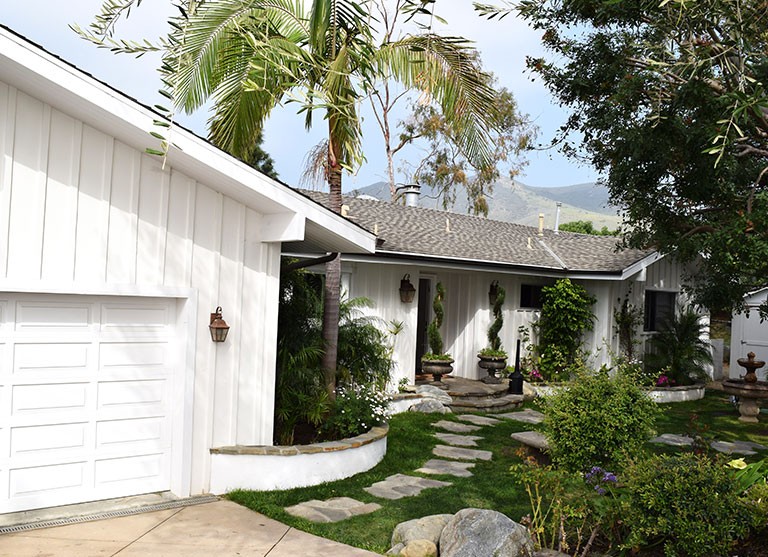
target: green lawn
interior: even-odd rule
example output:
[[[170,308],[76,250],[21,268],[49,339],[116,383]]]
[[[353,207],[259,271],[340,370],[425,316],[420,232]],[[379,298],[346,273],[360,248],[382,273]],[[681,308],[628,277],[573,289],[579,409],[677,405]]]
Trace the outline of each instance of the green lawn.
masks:
[[[463,508],[474,507],[494,509],[517,521],[529,512],[528,499],[522,486],[515,483],[509,472],[510,465],[522,461],[516,453],[521,446],[509,438],[511,433],[539,427],[507,420],[496,426],[483,428],[474,434],[483,436],[478,448],[493,451],[493,459],[489,462],[477,462],[471,478],[458,478],[451,476],[424,476],[451,482],[453,486],[423,491],[419,496],[390,501],[377,499],[362,489],[395,473],[418,475],[413,472],[432,457],[431,450],[439,441],[433,434],[437,430],[431,424],[442,419],[457,420],[453,415],[431,415],[404,413],[391,418],[387,454],[381,463],[369,471],[347,479],[314,487],[272,492],[237,491],[230,494],[232,500],[291,526],[324,537],[383,554],[389,548],[392,531],[398,522],[433,514],[454,513]],[[737,421],[738,413],[723,393],[708,391],[704,401],[663,405],[664,413],[657,423],[658,433],[684,433],[688,431],[690,415],[697,414],[701,424],[710,426],[708,434],[719,440],[752,440],[768,446],[768,415],[764,415],[765,424],[744,424]],[[311,499],[326,499],[340,496],[351,497],[361,501],[380,503],[383,508],[373,513],[332,524],[316,524],[288,515],[283,508]],[[676,450],[663,445],[649,444],[649,448],[656,452],[670,452]],[[768,452],[746,460],[768,457]]]

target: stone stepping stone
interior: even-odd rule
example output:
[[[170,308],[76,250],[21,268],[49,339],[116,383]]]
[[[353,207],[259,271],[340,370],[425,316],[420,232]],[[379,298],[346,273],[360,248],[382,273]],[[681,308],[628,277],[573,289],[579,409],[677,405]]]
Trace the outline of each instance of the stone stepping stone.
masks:
[[[390,500],[394,500],[406,497],[418,495],[423,489],[443,487],[452,485],[451,483],[400,474],[396,474],[363,489],[368,493],[377,497]]]
[[[492,451],[471,449],[442,445],[437,445],[432,451],[434,455],[442,458],[446,458],[458,460],[483,460],[488,461],[492,459]]]
[[[449,433],[436,432],[435,436],[446,444],[457,446],[477,446],[476,441],[483,439],[481,436],[461,435]]]
[[[496,425],[503,422],[498,419],[475,415],[469,414],[464,414],[456,416],[459,420],[471,423],[478,426],[489,426]]]
[[[530,424],[539,424],[543,422],[544,418],[544,414],[535,410],[529,409],[525,409],[520,411],[506,413],[497,415],[500,417]]]
[[[765,449],[765,447],[756,443],[737,441],[733,442],[721,441],[715,441],[711,443],[711,447],[715,450],[721,453],[745,455],[753,455],[758,453],[753,449]]]
[[[512,433],[511,438],[525,445],[544,451],[549,450],[548,442],[544,434],[536,431],[525,431],[527,432]]]
[[[380,504],[372,503],[364,503],[348,497],[338,497],[329,499],[325,501],[317,500],[311,500],[283,509],[290,514],[317,523],[330,523],[342,521],[351,517],[371,513],[381,508]]]
[[[480,429],[478,426],[454,422],[445,420],[440,421],[436,422],[432,425],[435,427],[441,428],[454,433],[470,433],[476,431]]]
[[[458,477],[470,477],[474,475],[468,470],[474,467],[476,463],[470,462],[461,462],[436,459],[431,459],[424,464],[424,466],[416,470],[416,472],[433,475],[450,475]]]
[[[713,441],[710,445],[713,449],[719,452],[729,454],[752,455],[757,454],[755,450],[765,450],[767,447],[758,443],[743,441],[727,442],[729,441]],[[691,437],[685,435],[673,434],[667,433],[651,439],[650,442],[664,444],[677,447],[684,447],[692,445],[693,441]]]
[[[678,447],[683,447],[692,445],[693,441],[691,437],[684,435],[666,433],[651,439],[650,442],[655,443],[668,445]]]

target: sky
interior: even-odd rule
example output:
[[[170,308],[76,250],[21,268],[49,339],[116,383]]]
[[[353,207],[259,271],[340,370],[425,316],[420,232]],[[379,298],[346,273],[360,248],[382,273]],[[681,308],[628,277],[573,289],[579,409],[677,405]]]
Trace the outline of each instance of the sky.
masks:
[[[112,53],[94,46],[79,38],[68,26],[72,22],[85,28],[99,10],[103,0],[0,0],[0,22],[58,56],[147,105],[168,104],[157,92],[161,85],[156,69],[159,65],[159,57],[147,55],[140,58]],[[525,71],[525,56],[543,54],[538,34],[512,15],[500,21],[481,19],[472,8],[472,0],[445,0],[437,3],[437,12],[448,22],[447,26],[436,24],[436,32],[446,35],[459,35],[472,41],[481,54],[485,68],[497,75],[499,84],[513,91],[521,112],[527,114],[539,129],[538,143],[548,144],[566,118],[566,113],[557,106],[542,83]],[[289,104],[274,112],[266,124],[263,148],[274,158],[279,178],[290,185],[301,186],[306,153],[323,139],[325,129],[319,113],[314,130],[305,131],[303,115],[296,115],[296,106]],[[566,159],[554,150],[541,150],[527,154],[529,164],[517,178],[524,184],[541,187],[562,186],[595,181],[598,175],[592,168]],[[348,191],[387,179],[383,141],[372,115],[364,111],[363,135],[366,160],[356,174],[344,177],[344,190]],[[167,18],[172,9],[169,0],[145,0],[121,25],[117,36],[135,39],[145,38],[154,39],[165,34]],[[179,115],[176,120],[205,137],[207,113],[203,110],[191,115]],[[416,161],[421,155],[414,149],[404,155]],[[407,181],[406,173],[400,173],[397,181]]]

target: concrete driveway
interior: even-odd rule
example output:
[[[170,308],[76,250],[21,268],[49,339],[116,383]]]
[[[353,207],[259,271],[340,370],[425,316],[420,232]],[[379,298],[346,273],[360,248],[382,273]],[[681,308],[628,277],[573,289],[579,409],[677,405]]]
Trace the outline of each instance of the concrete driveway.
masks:
[[[29,556],[44,557],[139,556],[232,557],[373,557],[377,554],[321,538],[292,528],[229,501],[217,501],[185,507],[144,513],[127,516],[9,534],[0,536],[0,556],[24,557]]]

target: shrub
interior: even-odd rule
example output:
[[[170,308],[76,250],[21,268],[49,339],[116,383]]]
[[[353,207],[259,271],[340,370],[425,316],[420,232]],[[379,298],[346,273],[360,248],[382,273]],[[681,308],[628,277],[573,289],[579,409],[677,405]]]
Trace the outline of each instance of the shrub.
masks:
[[[732,473],[721,461],[694,454],[687,453],[673,456],[659,455],[635,460],[627,469],[624,477],[627,497],[624,513],[625,522],[629,528],[628,546],[644,546],[663,542],[665,555],[671,557],[682,555],[691,557],[727,555],[734,542],[747,533],[747,512],[738,495],[738,489]]]
[[[503,314],[502,307],[504,303],[506,293],[504,288],[498,285],[498,281],[494,281],[491,286],[491,290],[495,292],[495,299],[493,305],[492,311],[494,318],[487,332],[487,338],[489,343],[488,348],[492,352],[487,352],[484,355],[499,357],[506,357],[506,353],[502,348],[501,340],[499,334],[503,325]]]
[[[366,432],[376,425],[380,425],[385,422],[388,416],[388,408],[389,400],[385,395],[365,385],[354,385],[356,386],[339,387],[331,413],[321,428],[321,432],[326,439],[340,439],[352,437]]]
[[[645,356],[645,362],[649,369],[667,375],[667,380],[679,385],[687,385],[707,377],[702,366],[713,363],[709,343],[702,338],[706,328],[701,320],[701,316],[690,308],[680,308],[665,319],[660,329],[650,340],[651,351]]]
[[[567,389],[547,397],[545,401],[545,429],[549,441],[551,458],[557,465],[575,472],[584,472],[597,465],[613,470],[620,469],[626,454],[640,451],[652,433],[652,428],[659,411],[657,406],[633,381],[622,375],[611,377],[605,372],[592,373],[581,368]]]

